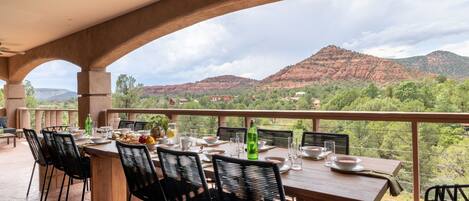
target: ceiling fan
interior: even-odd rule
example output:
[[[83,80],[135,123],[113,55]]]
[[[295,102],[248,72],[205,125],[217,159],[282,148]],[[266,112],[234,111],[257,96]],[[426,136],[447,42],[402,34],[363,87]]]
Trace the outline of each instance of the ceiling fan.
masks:
[[[2,43],[0,41],[0,56],[2,56],[8,54],[16,55],[18,54],[22,55],[26,53],[23,51],[15,51],[8,49],[10,48],[2,47]]]

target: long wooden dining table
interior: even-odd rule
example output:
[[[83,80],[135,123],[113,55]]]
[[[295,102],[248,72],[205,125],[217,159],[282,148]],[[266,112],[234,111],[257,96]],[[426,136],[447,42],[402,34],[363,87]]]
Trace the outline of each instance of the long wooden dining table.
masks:
[[[303,170],[290,170],[282,174],[282,181],[286,194],[293,197],[300,201],[321,200],[381,200],[389,187],[385,179],[336,172],[325,166],[323,160],[312,160],[303,158]],[[87,146],[83,147],[84,151],[91,157],[91,197],[93,201],[123,201],[127,200],[127,187],[126,180],[115,143],[114,141],[108,144]],[[362,160],[362,165],[368,170],[373,170],[390,174],[396,176],[401,167],[401,162],[396,160],[392,160],[364,157],[360,157]],[[259,156],[261,160],[265,157],[270,156],[280,156],[285,157],[288,150],[283,148],[275,148],[265,152],[261,152]],[[204,170],[208,178],[213,176],[213,166],[205,167]],[[159,161],[156,153],[152,153],[152,158],[156,167],[159,167]],[[227,149],[228,144],[223,144],[216,147],[209,147],[219,149]]]

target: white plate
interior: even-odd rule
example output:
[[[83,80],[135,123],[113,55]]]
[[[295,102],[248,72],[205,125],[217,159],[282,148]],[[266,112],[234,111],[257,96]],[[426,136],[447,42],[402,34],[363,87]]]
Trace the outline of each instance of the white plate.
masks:
[[[200,157],[202,162],[207,163],[211,163],[212,161],[204,155],[200,155],[202,156]]]
[[[282,168],[279,169],[279,172],[282,173],[288,172],[290,169],[290,165],[285,164]]]
[[[101,144],[106,144],[111,142],[111,140],[101,140],[103,141],[95,142],[90,143],[93,144],[98,145]]]
[[[364,166],[359,164],[359,165],[356,166],[352,169],[344,169],[340,168],[334,163],[333,163],[330,165],[331,169],[340,170],[338,171],[353,172],[360,172],[364,170]]]
[[[83,141],[90,140],[90,138],[88,137],[78,137],[80,138],[76,138],[75,141]]]

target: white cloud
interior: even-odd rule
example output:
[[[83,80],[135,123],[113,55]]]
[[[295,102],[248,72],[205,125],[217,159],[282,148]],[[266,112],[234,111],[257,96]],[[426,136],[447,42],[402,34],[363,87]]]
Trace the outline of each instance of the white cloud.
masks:
[[[363,49],[363,53],[379,57],[390,58],[400,58],[412,56],[411,51],[412,53],[412,48],[413,47],[404,45],[405,46],[391,46],[386,45],[382,46],[374,47],[371,48]]]
[[[458,43],[455,43],[447,44],[441,47],[441,50],[451,51],[452,52],[461,55],[465,56],[469,56],[469,40]]]

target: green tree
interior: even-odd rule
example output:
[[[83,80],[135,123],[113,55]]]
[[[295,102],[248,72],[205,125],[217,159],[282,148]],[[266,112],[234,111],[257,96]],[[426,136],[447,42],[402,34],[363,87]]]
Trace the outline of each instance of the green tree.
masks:
[[[114,99],[113,107],[120,108],[130,108],[135,107],[139,104],[141,96],[143,95],[143,85],[141,84],[137,84],[135,78],[131,76],[124,74],[120,74],[116,82],[116,92],[115,90],[113,101]]]
[[[29,108],[36,108],[38,104],[38,102],[35,97],[35,90],[30,81],[29,80],[25,80],[24,83],[24,87],[26,95],[26,106]]]

